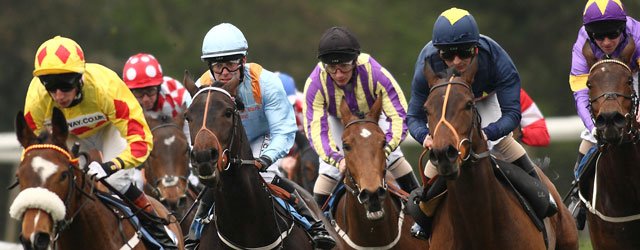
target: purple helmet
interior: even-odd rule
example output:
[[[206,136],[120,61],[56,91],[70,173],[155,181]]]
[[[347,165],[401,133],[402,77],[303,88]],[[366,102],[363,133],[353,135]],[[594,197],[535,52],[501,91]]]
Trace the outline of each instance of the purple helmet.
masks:
[[[624,9],[623,5],[620,0],[589,0],[586,5],[584,10],[583,17],[583,24],[587,25],[595,22],[602,21],[626,21],[626,13]]]

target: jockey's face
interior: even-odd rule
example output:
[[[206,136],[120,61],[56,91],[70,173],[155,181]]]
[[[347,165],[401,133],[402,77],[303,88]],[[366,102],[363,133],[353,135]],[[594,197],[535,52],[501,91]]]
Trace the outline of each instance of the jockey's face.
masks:
[[[65,91],[61,89],[55,89],[47,92],[49,93],[49,94],[56,103],[58,105],[62,108],[66,108],[69,107],[74,99],[78,92],[78,88],[74,88],[67,91]]]
[[[450,68],[455,68],[459,73],[463,74],[470,64],[472,59],[477,53],[477,47],[471,46],[472,47],[456,48],[452,48],[444,49],[439,51],[440,57],[445,61],[446,65]]]
[[[621,42],[621,33],[616,33],[617,35],[612,34],[598,35],[594,35],[594,39],[599,48],[606,54],[612,54]]]
[[[352,61],[348,63],[332,64],[324,64],[325,69],[330,76],[333,80],[338,86],[343,87],[350,81],[353,75],[353,71],[355,67],[355,61]]]
[[[134,95],[141,106],[145,111],[153,110],[155,104],[157,100],[158,96],[159,89],[158,86],[151,86],[151,87],[132,89],[131,90],[131,91]]]
[[[230,81],[234,78],[240,79],[241,75],[240,69],[242,69],[242,65],[246,64],[246,57],[241,58],[241,59],[224,62],[218,62],[211,65],[212,70],[214,75],[214,79],[221,82],[226,83]]]

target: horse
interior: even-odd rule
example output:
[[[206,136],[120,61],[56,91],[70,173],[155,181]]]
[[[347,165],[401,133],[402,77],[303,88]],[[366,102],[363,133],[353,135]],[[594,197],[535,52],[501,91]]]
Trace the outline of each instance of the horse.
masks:
[[[598,144],[598,150],[595,165],[579,179],[580,193],[580,198],[588,210],[587,221],[589,225],[590,237],[594,249],[640,249],[640,242],[637,237],[640,232],[640,183],[637,181],[640,177],[640,137],[638,133],[640,126],[636,121],[636,117],[638,110],[638,98],[633,88],[632,72],[628,66],[635,49],[635,43],[631,40],[621,53],[621,58],[596,61],[590,49],[582,49],[590,67],[590,73],[586,84],[589,89],[590,109],[596,128],[596,137]]]
[[[298,131],[296,134],[295,145],[296,149],[293,155],[294,163],[290,169],[283,168],[282,172],[285,174],[288,179],[296,183],[306,189],[307,191],[312,192],[314,187],[315,181],[318,177],[319,163],[319,157],[315,150],[311,146],[308,140],[304,134],[304,132]],[[282,163],[284,166],[284,158]]]
[[[433,143],[429,156],[436,167],[440,178],[445,178],[447,189],[446,197],[442,200],[434,217],[430,244],[433,249],[546,249],[544,236],[524,210],[515,194],[503,184],[499,180],[494,173],[492,161],[489,157],[487,142],[482,134],[480,118],[474,99],[471,83],[477,70],[477,59],[473,59],[467,69],[459,76],[449,69],[444,76],[435,74],[428,64],[424,68],[424,74],[429,84],[430,93],[424,105],[429,127],[432,133]],[[549,249],[578,249],[578,238],[575,224],[565,205],[559,207],[559,212],[545,220]],[[537,173],[556,201],[561,200],[557,190],[540,169],[536,168]]]
[[[268,249],[280,248],[285,249],[313,249],[311,239],[303,228],[294,222],[289,213],[276,203],[268,185],[259,174],[245,130],[242,124],[240,113],[244,108],[241,98],[235,95],[240,82],[238,78],[226,83],[216,82],[211,85],[197,88],[186,71],[183,83],[193,96],[192,102],[185,114],[185,118],[188,122],[193,145],[191,156],[193,169],[203,184],[212,190],[204,195],[212,195],[215,202],[211,225],[203,229],[200,241],[200,249],[228,248],[243,249],[251,248]],[[299,187],[298,191],[306,201],[313,201],[312,196]],[[317,216],[321,217],[320,210],[310,202],[310,206]]]
[[[14,201],[10,209],[11,216],[22,221],[22,230],[19,238],[24,248],[37,250],[54,248],[65,249],[146,249],[146,245],[141,243],[139,231],[121,211],[113,209],[96,199],[96,184],[78,165],[78,159],[73,157],[66,144],[69,133],[65,117],[59,109],[54,108],[51,123],[51,133],[45,130],[37,137],[27,123],[21,110],[16,116],[16,132],[18,139],[24,150],[16,176],[21,191]],[[168,226],[178,238],[178,247],[183,249],[182,234],[179,225],[171,222]],[[168,218],[169,213],[158,201],[150,198],[151,202],[161,218]]]
[[[404,203],[397,197],[391,197],[385,177],[386,177],[386,155],[384,151],[386,144],[386,137],[378,122],[381,112],[382,101],[378,97],[367,114],[352,114],[346,101],[343,99],[340,106],[341,118],[344,128],[342,138],[346,169],[344,176],[344,187],[348,192],[341,196],[334,207],[335,211],[332,224],[340,236],[340,240],[351,249],[429,249],[428,242],[412,237],[409,232],[414,222],[411,216],[406,216],[404,212]]]
[[[188,210],[195,201],[197,194],[193,186],[189,182],[188,178],[190,173],[189,166],[189,160],[190,146],[186,136],[183,131],[184,122],[182,112],[174,118],[161,114],[146,113],[145,118],[152,132],[154,146],[147,160],[144,164],[144,171],[145,181],[144,192],[156,198],[178,218],[185,218],[181,224],[182,231],[187,233],[195,212],[191,212],[187,215]]]

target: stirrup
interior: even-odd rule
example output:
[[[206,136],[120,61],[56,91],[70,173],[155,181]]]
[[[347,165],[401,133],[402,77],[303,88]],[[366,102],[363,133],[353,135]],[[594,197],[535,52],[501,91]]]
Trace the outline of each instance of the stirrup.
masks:
[[[410,230],[410,234],[415,238],[422,240],[428,240],[428,235],[422,228],[419,224],[415,223],[414,224]]]
[[[331,249],[335,247],[336,243],[332,236],[325,231],[319,231],[319,230],[314,232],[311,236],[314,247],[314,248],[323,249]]]

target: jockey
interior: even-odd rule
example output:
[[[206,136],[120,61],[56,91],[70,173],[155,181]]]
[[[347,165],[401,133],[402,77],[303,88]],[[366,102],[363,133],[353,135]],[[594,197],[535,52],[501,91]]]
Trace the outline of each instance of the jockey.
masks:
[[[255,158],[255,162],[266,182],[270,182],[292,193],[297,192],[294,187],[284,181],[276,174],[278,170],[277,163],[279,159],[286,155],[293,144],[296,130],[295,117],[278,76],[255,63],[247,63],[246,57],[248,48],[248,44],[242,32],[232,24],[224,23],[212,27],[206,35],[203,42],[201,59],[207,63],[209,69],[195,83],[197,87],[210,85],[216,81],[225,83],[235,78],[240,80],[236,98],[240,98],[245,105],[245,109],[240,115]],[[311,237],[315,247],[323,249],[331,249],[335,244],[334,239],[328,234],[321,220],[315,218],[303,198],[296,204],[291,205],[312,224],[307,230]],[[205,217],[213,204],[213,190],[209,189],[209,193],[203,196],[187,238],[190,247],[200,241],[198,233],[202,227],[201,220]]]
[[[572,50],[572,61],[569,82],[575,101],[577,112],[586,128],[581,135],[582,141],[578,150],[578,158],[574,170],[576,169],[584,156],[597,142],[594,135],[596,129],[589,108],[589,92],[586,84],[590,69],[582,52],[583,48],[587,42],[597,59],[619,58],[624,47],[630,42],[634,42],[636,50],[629,66],[634,73],[633,82],[634,89],[638,92],[638,79],[637,75],[640,52],[640,23],[627,15],[622,4],[619,0],[588,0],[583,13],[583,26],[579,30],[577,39]],[[572,192],[572,201],[569,207],[573,214],[580,229],[584,228],[585,212],[583,206],[578,206],[579,202],[577,187]]]
[[[45,129],[50,129],[53,106],[59,108],[65,114],[70,130],[69,144],[78,141],[83,148],[100,150],[106,162],[93,161],[88,164],[88,174],[98,179],[104,179],[125,197],[133,202],[137,208],[153,215],[157,214],[142,191],[132,184],[133,168],[143,163],[147,158],[153,146],[151,132],[144,118],[142,109],[126,86],[115,72],[99,64],[85,63],[84,53],[76,42],[68,38],[57,36],[46,41],[38,48],[35,58],[33,76],[26,95],[25,108],[25,119],[36,135]],[[140,216],[142,225],[167,249],[177,249],[175,244],[169,237],[163,226],[146,219],[148,216]],[[81,157],[80,165],[85,166],[87,158]]]
[[[163,76],[163,70],[157,59],[152,54],[139,53],[130,57],[126,62],[123,68],[122,77],[125,83],[137,100],[145,113],[158,114],[162,114],[171,117],[175,117],[185,111],[191,102],[191,97],[189,93],[180,82],[168,76]],[[191,174],[188,179],[193,185],[197,186],[199,182],[197,178]],[[185,123],[183,129],[186,139],[190,140],[188,124]],[[136,180],[137,182],[141,182],[141,178]],[[139,174],[140,170],[135,173]]]
[[[304,118],[304,128],[308,139],[320,157],[319,175],[314,187],[314,197],[320,206],[324,204],[346,169],[344,154],[341,149],[344,126],[340,120],[341,116],[339,106],[344,97],[353,112],[368,112],[376,99],[381,97],[384,112],[377,123],[386,133],[387,144],[384,149],[387,156],[386,167],[396,179],[400,187],[407,193],[420,186],[419,185],[410,165],[405,159],[399,146],[406,136],[406,99],[400,87],[392,75],[369,54],[362,53],[358,40],[353,33],[343,27],[332,27],[325,31],[320,40],[318,50],[318,57],[320,61],[311,73],[306,82],[304,89],[305,102],[303,106]]]
[[[521,114],[522,118],[520,123],[519,130],[520,137],[518,139],[523,143],[530,146],[541,147],[545,147],[549,145],[550,141],[550,137],[544,117],[536,104],[528,94],[521,87],[520,92]]]
[[[497,155],[505,161],[510,162],[518,166],[535,178],[539,179],[533,163],[522,146],[513,138],[511,133],[521,121],[520,100],[520,79],[515,66],[506,52],[491,38],[479,34],[479,30],[474,18],[467,10],[452,8],[443,12],[437,19],[434,25],[432,39],[421,51],[416,61],[407,121],[411,135],[426,148],[430,148],[433,144],[423,106],[429,95],[429,88],[423,72],[426,62],[437,73],[452,67],[459,72],[466,71],[472,62],[477,62],[478,69],[472,84],[472,90],[477,99],[476,104],[481,117],[482,133],[487,140],[492,153]],[[428,238],[430,228],[421,229],[416,223],[412,229],[412,235],[421,238]],[[425,187],[423,194],[423,202],[430,197],[424,197],[430,188],[444,189],[445,181],[440,177],[433,185]],[[424,173],[427,178],[432,178],[438,173],[433,163],[428,162]],[[555,213],[553,206],[548,214]]]

